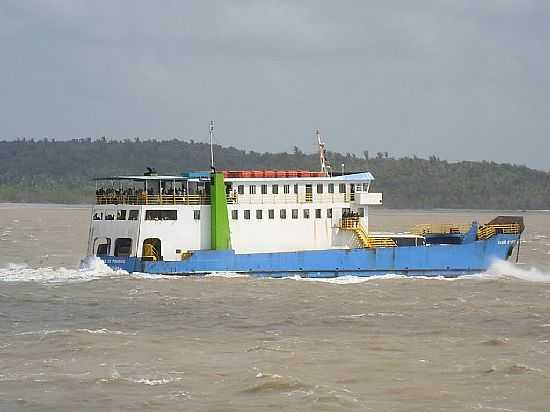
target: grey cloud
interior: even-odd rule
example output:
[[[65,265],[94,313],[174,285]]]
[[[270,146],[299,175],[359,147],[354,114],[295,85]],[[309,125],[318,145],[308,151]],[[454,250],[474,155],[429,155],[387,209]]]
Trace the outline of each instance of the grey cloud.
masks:
[[[201,1],[103,1],[53,0],[49,1],[4,1],[0,7],[0,92],[0,138],[55,136],[59,138],[104,135],[119,137],[143,136],[205,138],[208,120],[216,118],[220,142],[257,150],[290,150],[295,144],[306,150],[314,150],[313,129],[319,127],[326,136],[330,149],[362,153],[363,149],[388,151],[397,155],[436,155],[450,159],[484,159],[522,163],[547,170],[550,126],[550,92],[548,42],[550,9],[547,1],[509,0],[481,1],[466,0],[410,1]]]

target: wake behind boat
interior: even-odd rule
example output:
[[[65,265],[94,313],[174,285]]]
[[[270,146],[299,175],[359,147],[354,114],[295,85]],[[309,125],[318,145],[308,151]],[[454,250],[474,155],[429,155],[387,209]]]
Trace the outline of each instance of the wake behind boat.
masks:
[[[92,213],[87,254],[98,256],[113,269],[168,275],[198,275],[221,271],[273,277],[299,276],[304,277],[370,276],[388,273],[411,275],[452,277],[484,271],[496,260],[508,260],[524,229],[522,216],[500,216],[483,225],[474,222],[470,225],[422,225],[407,233],[374,233],[369,230],[369,206],[382,205],[382,193],[371,193],[370,188],[374,177],[368,172],[332,174],[327,164],[323,144],[318,136],[322,171],[271,170],[215,171],[213,164],[210,172],[188,172],[173,176],[159,175],[152,169],[143,176],[114,176],[97,179],[96,200]]]

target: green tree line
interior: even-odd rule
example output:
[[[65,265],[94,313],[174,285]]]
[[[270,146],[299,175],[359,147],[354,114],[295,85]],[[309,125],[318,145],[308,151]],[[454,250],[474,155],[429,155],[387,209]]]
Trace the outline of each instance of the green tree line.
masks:
[[[178,174],[185,170],[207,170],[210,162],[209,146],[205,143],[177,140],[115,140],[86,138],[68,141],[34,140],[0,141],[0,202],[29,202],[92,203],[94,194],[94,177],[143,173],[146,167],[155,167],[160,174]],[[483,161],[448,162],[433,156],[428,159],[413,157],[394,158],[385,153],[378,153],[371,158],[366,150],[357,154],[329,152],[328,156],[335,171],[339,171],[343,162],[346,172],[369,170],[375,175],[373,191],[384,191],[384,205],[391,208],[459,208],[482,209],[550,209],[550,173],[532,169],[524,166]],[[295,147],[292,153],[262,153],[215,145],[216,166],[220,170],[262,169],[286,169],[319,170],[318,153],[307,154]]]

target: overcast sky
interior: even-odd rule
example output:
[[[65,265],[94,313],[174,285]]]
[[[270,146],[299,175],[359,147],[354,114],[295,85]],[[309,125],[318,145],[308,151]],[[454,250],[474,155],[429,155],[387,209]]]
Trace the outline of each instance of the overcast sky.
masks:
[[[538,0],[267,1],[200,1],[0,0],[0,139],[24,137],[68,139],[75,137],[175,137],[207,141],[209,119],[216,120],[217,143],[258,151],[291,151],[295,144],[308,153],[315,150],[314,129],[319,127],[330,150],[355,153],[385,151],[396,156],[433,154],[448,160],[488,160],[517,163],[550,170],[550,0]]]

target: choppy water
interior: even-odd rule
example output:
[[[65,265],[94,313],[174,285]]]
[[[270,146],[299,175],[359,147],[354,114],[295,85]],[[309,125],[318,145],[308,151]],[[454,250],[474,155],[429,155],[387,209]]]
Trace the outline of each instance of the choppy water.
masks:
[[[320,281],[293,279],[255,279],[227,274],[196,278],[158,278],[114,272],[92,259],[79,269],[78,263],[86,248],[89,208],[83,207],[0,205],[0,411],[146,411],[153,410],[210,411],[317,410],[389,411],[460,410],[491,411],[550,411],[550,213],[525,213],[527,226],[518,266],[508,262],[491,267],[489,272],[456,280],[403,278],[389,275],[366,280],[352,277]],[[456,212],[380,211],[373,214],[372,224],[378,229],[403,230],[416,223],[488,220],[497,213]]]

